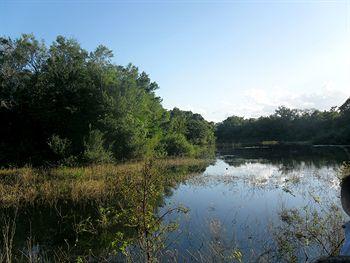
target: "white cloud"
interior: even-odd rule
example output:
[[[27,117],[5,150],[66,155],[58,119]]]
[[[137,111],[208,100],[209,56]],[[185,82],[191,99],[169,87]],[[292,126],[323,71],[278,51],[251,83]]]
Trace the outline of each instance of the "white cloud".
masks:
[[[350,95],[350,39],[346,38],[342,43],[337,43],[326,50],[322,49],[301,57],[295,60],[289,60],[279,67],[270,72],[267,69],[267,74],[262,76],[253,74],[248,78],[236,76],[235,81],[226,80],[227,75],[221,76],[216,76],[217,81],[209,81],[215,88],[215,93],[212,92],[201,101],[191,103],[189,99],[186,101],[187,105],[176,105],[180,108],[202,114],[208,120],[217,122],[221,121],[230,116],[234,115],[248,117],[254,117],[265,116],[273,113],[277,107],[283,105],[292,108],[313,108],[323,110],[327,110],[334,106],[340,106]]]
[[[280,88],[276,88],[272,90],[268,91],[261,89],[251,89],[246,91],[239,103],[233,103],[227,100],[220,102],[220,106],[215,111],[203,113],[206,119],[216,121],[220,121],[229,116],[234,115],[248,117],[257,117],[272,114],[277,107],[283,105],[292,108],[298,108],[303,109],[310,108],[314,108],[322,110],[327,110],[334,106],[340,106],[350,95],[350,93],[348,93],[333,89],[331,86],[327,85],[325,87],[316,92],[295,93],[291,91],[287,91]]]

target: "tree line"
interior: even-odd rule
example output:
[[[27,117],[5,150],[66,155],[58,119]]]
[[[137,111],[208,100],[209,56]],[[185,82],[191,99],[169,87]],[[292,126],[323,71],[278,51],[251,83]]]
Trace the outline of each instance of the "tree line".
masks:
[[[235,116],[229,117],[217,125],[216,132],[217,141],[221,143],[247,143],[276,142],[303,142],[315,144],[350,144],[350,97],[344,104],[339,107],[332,107],[330,110],[322,111],[314,109],[307,109],[303,110],[297,109],[292,109],[282,106],[275,110],[275,113],[267,117],[253,118],[246,118]]]
[[[206,146],[214,144],[216,139],[219,143],[259,143],[263,141],[296,142],[305,142],[321,144],[350,144],[350,98],[341,107],[334,107],[327,111],[291,109],[281,106],[271,116],[256,118],[230,117],[218,124],[206,121],[201,115],[179,109],[167,110],[162,107],[162,100],[154,92],[160,87],[144,72],[140,72],[135,65],[120,66],[112,62],[113,52],[102,44],[91,52],[84,50],[76,40],[58,36],[54,42],[48,46],[42,41],[37,40],[33,35],[24,34],[16,39],[0,36],[0,166],[26,164],[38,165],[56,163],[72,164],[79,163],[98,163],[140,158],[151,155],[160,156],[196,155]]]
[[[123,66],[112,63],[113,53],[107,47],[100,45],[92,52],[83,49],[77,41],[60,36],[49,46],[32,35],[24,34],[18,38],[0,37],[0,155],[1,165],[63,163],[85,162],[89,163],[108,162],[136,158],[142,158],[148,155],[164,156],[169,155],[195,155],[200,147],[214,143],[214,124],[206,121],[201,115],[175,109],[168,111],[162,107],[161,100],[155,93],[159,86],[144,72],[140,72],[137,67],[131,64]]]

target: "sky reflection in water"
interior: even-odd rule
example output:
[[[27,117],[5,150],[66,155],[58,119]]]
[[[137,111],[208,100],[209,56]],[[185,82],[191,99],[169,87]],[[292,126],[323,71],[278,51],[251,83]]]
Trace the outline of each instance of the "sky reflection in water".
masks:
[[[178,233],[181,233],[173,247],[177,248],[180,252],[185,249],[192,248],[200,248],[204,242],[212,238],[213,232],[219,232],[226,242],[236,245],[244,252],[251,251],[252,247],[258,252],[266,242],[270,242],[271,236],[271,227],[280,223],[279,211],[283,208],[300,208],[304,206],[315,207],[320,203],[334,203],[340,206],[340,191],[338,175],[340,166],[347,157],[341,154],[328,159],[317,155],[311,156],[304,161],[290,156],[281,156],[273,159],[261,158],[265,149],[258,150],[254,149],[254,154],[226,154],[219,154],[214,164],[207,167],[204,173],[181,184],[166,201],[165,207],[172,207],[180,204],[185,206],[191,210],[187,215],[178,218],[180,225]],[[249,158],[242,157],[242,155],[249,155]],[[330,151],[326,147],[323,151]],[[172,219],[179,216],[174,215]],[[256,159],[252,155],[256,154]]]

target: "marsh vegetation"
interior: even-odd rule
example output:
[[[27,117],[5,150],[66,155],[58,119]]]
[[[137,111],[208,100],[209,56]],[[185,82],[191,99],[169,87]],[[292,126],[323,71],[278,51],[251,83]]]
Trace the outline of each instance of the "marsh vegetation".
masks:
[[[161,247],[167,243],[160,242],[161,236],[153,236],[157,232],[161,233],[170,231],[171,225],[162,226],[161,218],[173,212],[187,212],[184,208],[179,206],[173,207],[161,215],[157,215],[158,208],[162,205],[164,197],[171,194],[172,188],[182,181],[198,173],[203,172],[209,161],[201,159],[182,159],[153,160],[115,165],[98,165],[83,167],[63,167],[48,169],[37,169],[28,167],[19,169],[7,169],[1,170],[0,182],[1,196],[2,250],[2,259],[6,262],[22,260],[26,261],[34,257],[36,262],[46,261],[62,261],[87,260],[91,258],[98,261],[121,256],[129,256],[129,246],[140,245],[132,251],[137,256],[147,256],[149,262],[161,251]],[[157,238],[159,244],[154,248]]]
[[[339,202],[339,176],[349,173],[348,166],[342,165],[342,159],[346,159],[344,152],[338,151],[337,157],[323,159],[321,154],[299,161],[289,156],[287,149],[240,149],[250,156],[232,154],[228,156],[226,148],[217,153],[217,159],[171,158],[133,162],[116,165],[94,165],[79,167],[32,168],[28,167],[18,169],[12,168],[1,170],[1,202],[2,240],[1,253],[3,262],[23,261],[28,262],[97,262],[155,262],[159,261],[228,262],[290,262],[311,261],[321,256],[337,255],[344,238],[342,226],[345,218]],[[267,150],[279,153],[279,158],[271,159],[262,158]],[[328,151],[316,149],[319,153]]]

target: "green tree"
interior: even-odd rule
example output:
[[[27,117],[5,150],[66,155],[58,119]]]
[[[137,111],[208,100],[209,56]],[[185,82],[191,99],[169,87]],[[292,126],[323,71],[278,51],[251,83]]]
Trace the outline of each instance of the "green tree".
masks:
[[[117,160],[133,158],[140,158],[156,153],[164,139],[171,134],[184,136],[188,145],[202,145],[214,142],[213,125],[204,120],[200,115],[182,111],[178,109],[168,112],[161,106],[161,100],[155,93],[159,86],[144,72],[139,72],[138,68],[131,64],[124,67],[113,63],[113,52],[101,44],[92,53],[83,49],[77,41],[60,36],[48,47],[42,42],[37,41],[32,35],[22,35],[19,39],[0,38],[0,120],[3,127],[0,131],[0,157],[6,163],[22,164],[26,163],[39,164],[67,157],[57,151],[59,147],[64,145],[65,139],[69,144],[70,155],[83,161],[90,160],[109,160],[109,156]],[[108,155],[104,154],[108,149]],[[100,155],[104,158],[96,158]]]

